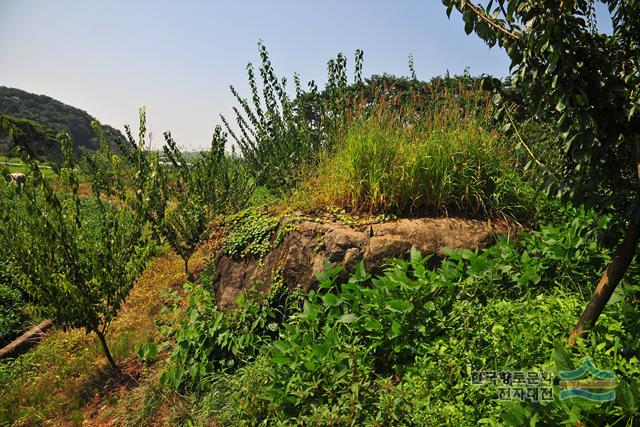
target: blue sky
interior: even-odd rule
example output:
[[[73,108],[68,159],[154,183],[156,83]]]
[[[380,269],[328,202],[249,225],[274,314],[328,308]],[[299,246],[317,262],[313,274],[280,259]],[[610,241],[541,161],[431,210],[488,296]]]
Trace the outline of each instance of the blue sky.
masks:
[[[242,94],[247,94],[245,67],[248,62],[258,63],[257,43],[261,38],[268,47],[277,74],[291,77],[296,70],[305,82],[311,79],[324,83],[327,61],[341,51],[351,60],[357,47],[364,50],[364,74],[408,74],[408,55],[413,52],[417,77],[426,79],[446,72],[461,73],[468,66],[473,74],[488,73],[504,77],[508,72],[508,58],[499,48],[489,49],[475,36],[466,36],[459,15],[448,20],[440,0],[398,1],[359,0],[327,1],[178,1],[0,0],[0,84],[50,96],[87,111],[105,123],[120,128],[126,123],[135,124],[138,106],[147,105],[149,127],[154,134],[153,146],[160,146],[162,132],[170,129],[180,145],[191,148],[208,146],[213,127],[220,122],[219,113],[229,115],[234,104],[227,85],[234,84]]]

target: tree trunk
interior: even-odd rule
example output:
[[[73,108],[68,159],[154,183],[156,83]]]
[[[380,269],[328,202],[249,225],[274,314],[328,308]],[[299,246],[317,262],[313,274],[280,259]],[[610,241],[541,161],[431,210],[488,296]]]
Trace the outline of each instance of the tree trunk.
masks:
[[[189,258],[185,258],[184,261],[184,267],[187,280],[190,280],[190,276],[189,272],[188,265]]]
[[[105,336],[102,332],[96,330],[95,332],[97,335],[101,343],[104,353],[108,360],[110,364],[115,370],[118,374],[119,376],[120,374],[120,370],[112,356],[109,349],[106,341]]]
[[[591,300],[588,304],[571,334],[568,340],[569,345],[574,345],[578,337],[582,337],[584,333],[594,325],[600,315],[633,259],[640,236],[640,216],[636,215],[628,226],[625,233],[624,239],[616,254],[610,262],[596,287]]]
[[[570,335],[568,341],[568,345],[574,345],[579,337],[582,337],[586,331],[594,325],[608,302],[615,289],[621,280],[633,259],[635,255],[637,245],[640,238],[640,213],[635,212],[625,232],[623,242],[610,262],[597,285],[592,298],[585,309],[574,329]],[[638,184],[640,194],[640,135],[634,135],[635,142]]]

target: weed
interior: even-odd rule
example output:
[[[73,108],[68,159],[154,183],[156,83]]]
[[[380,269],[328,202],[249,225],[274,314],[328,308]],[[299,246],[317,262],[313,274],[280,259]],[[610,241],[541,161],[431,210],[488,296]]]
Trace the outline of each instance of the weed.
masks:
[[[272,215],[260,209],[248,209],[237,214],[230,216],[227,220],[227,229],[228,231],[223,244],[223,250],[226,255],[233,257],[242,257],[253,255],[263,258],[272,247],[274,235],[278,230],[284,215]]]

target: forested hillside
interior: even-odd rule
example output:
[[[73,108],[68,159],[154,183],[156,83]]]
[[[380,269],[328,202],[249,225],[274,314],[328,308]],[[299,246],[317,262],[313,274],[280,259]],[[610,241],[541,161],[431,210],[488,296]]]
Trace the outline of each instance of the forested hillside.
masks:
[[[83,151],[95,151],[99,144],[94,132],[91,127],[92,116],[84,111],[44,95],[38,95],[18,89],[0,86],[0,119],[9,121],[18,129],[26,144],[39,155],[46,158],[60,158],[60,151],[58,145],[50,140],[59,131],[68,131],[74,142],[74,150],[79,153]],[[9,155],[16,144],[10,136],[3,126],[0,130],[0,155]],[[104,124],[104,128],[114,133],[118,138],[124,138],[118,130]]]

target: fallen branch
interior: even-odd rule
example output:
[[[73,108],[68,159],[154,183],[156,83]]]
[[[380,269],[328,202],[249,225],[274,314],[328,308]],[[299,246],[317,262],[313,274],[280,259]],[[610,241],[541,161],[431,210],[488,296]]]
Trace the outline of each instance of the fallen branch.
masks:
[[[22,353],[30,348],[42,339],[45,332],[53,326],[53,320],[44,320],[43,322],[26,332],[1,349],[0,350],[0,359],[8,357],[12,357]]]

